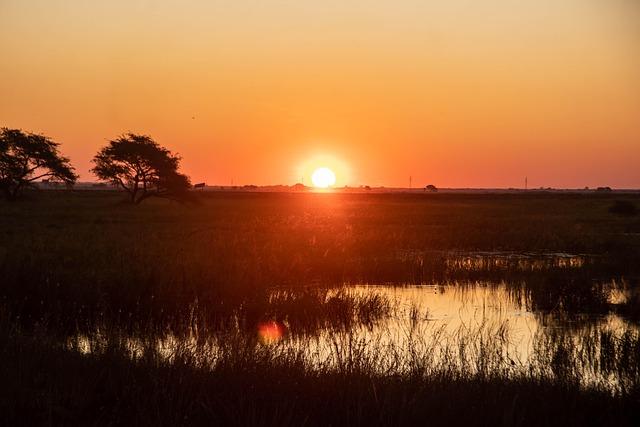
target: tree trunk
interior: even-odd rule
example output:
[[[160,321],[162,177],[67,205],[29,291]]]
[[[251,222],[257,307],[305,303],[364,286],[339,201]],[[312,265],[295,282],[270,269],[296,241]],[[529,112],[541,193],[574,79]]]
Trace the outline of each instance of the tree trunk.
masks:
[[[143,191],[137,199],[136,199],[134,203],[137,204],[139,204],[144,200],[154,195],[153,194],[153,193],[145,191]]]

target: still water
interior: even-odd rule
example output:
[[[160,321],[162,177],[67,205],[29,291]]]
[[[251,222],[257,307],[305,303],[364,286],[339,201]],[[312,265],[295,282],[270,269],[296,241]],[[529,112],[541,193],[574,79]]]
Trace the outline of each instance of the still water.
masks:
[[[625,371],[629,356],[620,348],[638,345],[638,326],[612,313],[596,315],[585,313],[569,316],[529,311],[525,295],[504,284],[473,282],[415,286],[352,286],[336,291],[355,300],[374,294],[385,303],[386,313],[368,322],[355,322],[346,327],[329,323],[313,330],[297,328],[286,320],[265,320],[249,330],[238,325],[204,332],[195,328],[186,337],[168,334],[150,339],[124,337],[122,344],[134,358],[154,356],[171,361],[178,357],[186,358],[203,367],[212,366],[222,361],[248,357],[272,360],[298,360],[308,368],[322,371],[359,369],[397,375],[434,373],[445,371],[461,375],[483,375],[561,377],[590,386],[598,386],[616,392],[637,380],[638,373]],[[68,345],[85,353],[91,353],[104,345],[99,334],[75,336]],[[622,299],[621,295],[611,291],[612,304]]]

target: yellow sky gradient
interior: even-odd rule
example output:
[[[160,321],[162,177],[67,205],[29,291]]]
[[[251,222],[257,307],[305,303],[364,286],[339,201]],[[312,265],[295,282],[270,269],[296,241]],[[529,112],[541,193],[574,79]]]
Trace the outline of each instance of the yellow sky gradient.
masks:
[[[179,0],[164,1],[0,0],[0,126],[15,127],[47,134],[63,144],[62,151],[71,158],[83,180],[92,180],[90,158],[107,140],[127,131],[149,134],[159,142],[182,155],[184,171],[195,181],[213,184],[290,184],[309,179],[313,167],[325,165],[335,168],[339,185],[407,186],[411,174],[415,186],[432,183],[442,187],[517,187],[528,175],[530,186],[579,187],[605,185],[623,188],[640,188],[640,2],[633,0],[417,0],[231,1]]]

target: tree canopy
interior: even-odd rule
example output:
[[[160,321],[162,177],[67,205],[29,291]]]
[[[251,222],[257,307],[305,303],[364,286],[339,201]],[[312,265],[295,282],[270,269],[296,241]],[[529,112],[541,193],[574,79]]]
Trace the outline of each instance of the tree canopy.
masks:
[[[188,177],[178,172],[180,157],[160,145],[147,135],[138,135],[129,133],[110,141],[108,145],[100,150],[93,159],[95,166],[91,171],[100,179],[108,181],[122,189],[127,193],[131,202],[137,204],[150,197],[159,197],[177,200],[184,200],[191,185]]]
[[[0,190],[6,199],[15,200],[23,189],[32,186],[36,180],[46,178],[60,181],[67,184],[72,184],[76,181],[77,177],[68,159],[60,155],[58,148],[59,144],[42,135],[24,132],[18,129],[1,128],[0,133]]]

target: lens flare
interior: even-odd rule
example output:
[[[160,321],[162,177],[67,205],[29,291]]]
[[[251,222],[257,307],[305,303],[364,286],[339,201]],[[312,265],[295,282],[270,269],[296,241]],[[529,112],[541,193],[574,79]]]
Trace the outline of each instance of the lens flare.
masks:
[[[263,322],[258,325],[258,335],[262,343],[267,344],[272,344],[277,342],[283,338],[288,328],[283,323],[275,321],[269,321],[267,322]]]

